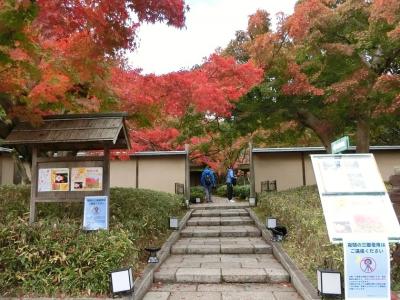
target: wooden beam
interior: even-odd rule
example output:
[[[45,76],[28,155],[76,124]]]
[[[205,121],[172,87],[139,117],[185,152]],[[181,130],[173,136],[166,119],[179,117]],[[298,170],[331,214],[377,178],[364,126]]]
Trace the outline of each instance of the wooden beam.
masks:
[[[105,145],[104,154],[104,158],[103,177],[103,189],[105,194],[108,198],[107,205],[107,229],[109,229],[110,215],[109,202],[110,204],[110,150],[107,145],[106,147]]]
[[[306,180],[305,167],[305,163],[304,152],[301,152],[301,156],[302,168],[302,174],[303,186],[306,186]]]
[[[140,188],[139,187],[139,158],[140,157],[136,156],[136,179],[135,177],[136,181],[136,189]]]
[[[256,197],[255,186],[255,178],[254,169],[255,171],[254,165],[253,152],[252,154],[253,147],[251,141],[249,144],[249,151],[250,169],[250,197]]]
[[[185,150],[186,154],[185,161],[185,184],[184,188],[185,200],[190,200],[190,171],[189,152],[189,145],[187,144],[185,144]]]

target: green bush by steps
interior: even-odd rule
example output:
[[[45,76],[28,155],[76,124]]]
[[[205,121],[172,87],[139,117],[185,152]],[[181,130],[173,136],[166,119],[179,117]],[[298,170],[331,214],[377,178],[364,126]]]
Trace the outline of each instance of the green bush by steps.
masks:
[[[169,215],[180,215],[184,214],[182,198],[174,195],[146,190],[119,188],[112,188],[110,199],[110,230],[85,233],[81,229],[83,206],[80,202],[75,204],[45,203],[37,205],[38,221],[32,226],[28,225],[30,188],[21,186],[0,186],[0,296],[14,295],[55,296],[98,295],[107,294],[109,289],[108,275],[111,270],[125,266],[132,266],[136,271],[139,265],[139,256],[143,256],[143,248],[153,241],[161,246],[162,240],[168,233],[167,225]]]
[[[316,186],[312,186],[293,189],[285,191],[264,193],[260,195],[258,207],[254,210],[263,223],[267,216],[273,216],[278,219],[278,223],[288,228],[288,237],[283,241],[282,245],[285,250],[298,266],[316,286],[316,271],[318,267],[323,267],[325,258],[333,268],[339,270],[343,273],[343,246],[330,244],[317,188]],[[400,290],[400,265],[391,264],[391,281],[393,290]]]
[[[241,199],[245,199],[249,197],[250,193],[250,185],[237,185],[233,187],[234,189],[234,197],[237,197]],[[218,196],[223,197],[227,197],[227,187],[226,185],[222,185],[218,187],[215,192]]]
[[[204,188],[201,186],[194,186],[190,187],[190,198],[192,203],[195,203],[196,198],[201,198],[199,199],[203,200],[205,196]]]

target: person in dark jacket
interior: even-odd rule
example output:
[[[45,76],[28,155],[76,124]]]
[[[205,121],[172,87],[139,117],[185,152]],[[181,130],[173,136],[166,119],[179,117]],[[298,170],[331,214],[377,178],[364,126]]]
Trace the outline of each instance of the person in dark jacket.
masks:
[[[216,182],[215,175],[214,171],[206,166],[201,175],[201,179],[200,180],[205,192],[207,202],[212,202],[211,194],[212,192],[212,188],[216,186]]]

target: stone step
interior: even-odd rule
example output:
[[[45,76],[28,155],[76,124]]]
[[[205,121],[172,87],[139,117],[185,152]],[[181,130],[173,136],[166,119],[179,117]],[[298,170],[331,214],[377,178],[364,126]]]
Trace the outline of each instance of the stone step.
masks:
[[[257,237],[261,235],[260,230],[254,226],[248,225],[243,225],[239,226],[188,226],[184,228],[181,232],[181,237]]]
[[[171,254],[217,254],[221,253],[240,254],[272,254],[272,247],[261,238],[244,237],[246,238],[239,237],[235,238],[219,237],[221,238],[183,238],[177,241],[173,246],[171,250]]]
[[[244,209],[206,209],[208,210],[202,209],[198,209],[193,212],[191,216],[194,217],[221,217],[242,216],[247,216],[250,214]]]
[[[187,221],[187,225],[190,226],[228,226],[243,225],[247,225],[254,224],[254,221],[248,216],[231,216],[229,217],[192,217]]]
[[[285,283],[289,282],[289,275],[271,254],[238,254],[234,255],[224,254],[219,254],[215,255],[173,255],[168,258],[154,274],[154,282],[185,283],[219,283],[223,282],[230,283]]]
[[[212,203],[196,204],[192,204],[191,203],[190,208],[195,209],[207,210],[224,209],[241,209],[245,208],[250,207],[248,202],[240,202],[232,203],[226,202],[228,203]]]
[[[292,285],[288,283],[284,284],[247,283],[243,284],[226,283],[222,284],[175,284],[161,283],[153,286],[143,299],[144,300],[190,300],[194,299],[201,300],[253,300],[300,300],[302,299],[295,290]]]

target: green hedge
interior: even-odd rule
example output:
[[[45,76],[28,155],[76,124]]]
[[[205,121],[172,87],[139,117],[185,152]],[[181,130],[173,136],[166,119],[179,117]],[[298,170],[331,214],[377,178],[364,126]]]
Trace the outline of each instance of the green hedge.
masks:
[[[196,198],[204,199],[205,195],[204,188],[201,186],[194,186],[190,188],[190,196],[191,202],[193,202],[194,203]]]
[[[249,197],[250,193],[250,185],[237,185],[235,186],[234,187],[234,197],[237,197],[241,199],[245,199]],[[227,197],[227,187],[226,185],[222,185],[218,187],[215,192],[218,196],[223,197]]]
[[[288,237],[281,243],[289,255],[316,286],[316,269],[323,266],[326,257],[333,268],[343,271],[343,249],[342,245],[334,245],[330,243],[327,232],[324,218],[318,192],[316,186],[288,190],[281,192],[271,192],[261,194],[259,198],[259,205],[255,210],[262,223],[267,216],[273,216],[277,218],[279,223],[288,228]],[[392,290],[400,290],[400,266],[392,264],[391,272]]]
[[[173,195],[146,190],[115,188],[111,189],[110,206],[110,230],[86,233],[80,229],[82,221],[82,204],[73,204],[45,203],[37,205],[38,221],[33,226],[29,226],[29,187],[0,186],[0,295],[5,296],[52,296],[103,295],[108,293],[108,275],[111,270],[128,265],[132,266],[137,273],[145,264],[144,247],[152,244],[161,246],[169,232],[167,225],[168,215],[183,215],[183,198]]]

